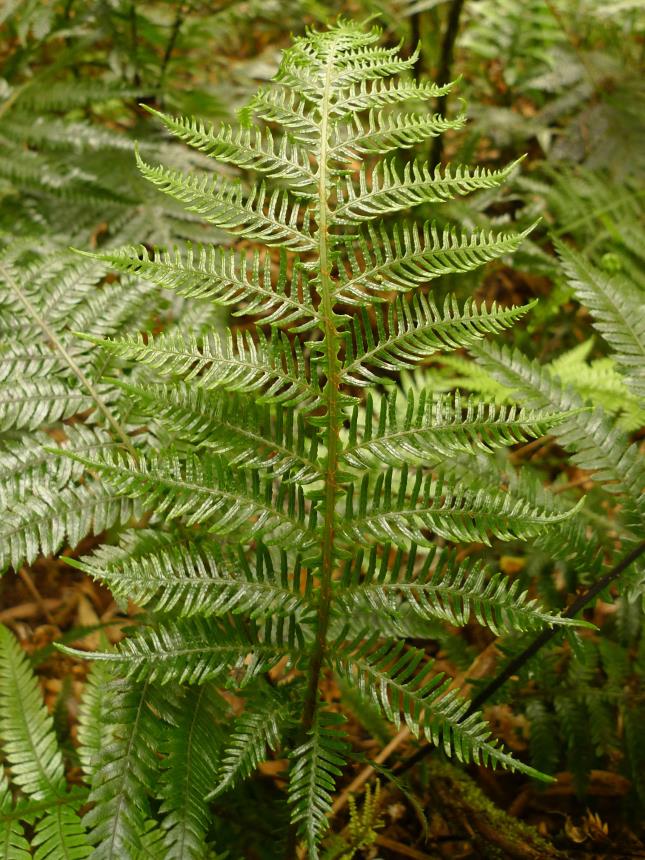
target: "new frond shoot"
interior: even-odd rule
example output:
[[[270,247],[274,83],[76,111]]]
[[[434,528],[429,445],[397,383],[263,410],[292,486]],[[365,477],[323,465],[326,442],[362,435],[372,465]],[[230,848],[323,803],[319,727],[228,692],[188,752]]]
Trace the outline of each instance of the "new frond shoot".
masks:
[[[73,454],[73,463],[145,512],[147,527],[126,531],[118,547],[105,548],[79,562],[81,568],[146,611],[141,625],[110,652],[94,654],[121,676],[135,707],[142,684],[243,689],[244,711],[207,752],[220,762],[198,774],[211,798],[244,781],[273,749],[290,762],[291,851],[301,842],[311,858],[318,857],[336,783],[351,752],[340,715],[323,703],[324,678],[333,673],[394,725],[401,724],[465,762],[482,762],[540,776],[495,740],[480,713],[469,714],[467,701],[406,640],[343,627],[353,610],[385,618],[398,611],[455,625],[474,619],[499,634],[564,623],[499,572],[436,549],[438,536],[449,542],[525,539],[569,515],[495,486],[474,486],[443,468],[449,458],[486,454],[542,435],[561,419],[550,410],[506,407],[425,390],[403,398],[395,385],[399,371],[418,368],[434,354],[469,347],[514,325],[530,308],[432,298],[432,280],[474,269],[515,250],[525,234],[451,230],[414,220],[415,206],[436,207],[457,196],[500,187],[516,164],[495,169],[430,167],[409,154],[413,146],[464,123],[464,116],[441,117],[419,106],[451,88],[411,80],[412,59],[379,46],[380,31],[341,21],[328,30],[299,37],[285,53],[277,77],[244,109],[241,129],[213,128],[197,119],[157,115],[169,133],[214,160],[208,177],[138,160],[142,175],[164,192],[230,236],[226,247],[124,248],[94,255],[126,277],[233,313],[229,330],[131,332],[107,339],[92,333],[83,343],[130,376],[120,383],[136,452],[98,447]],[[121,805],[118,780],[102,779],[93,790],[101,809],[118,808],[123,821],[144,820],[126,780]],[[190,831],[184,858],[199,844],[190,806],[200,798],[167,791],[175,801],[167,843],[176,846],[179,832]],[[95,811],[88,816],[102,858],[112,831]],[[168,774],[181,773],[186,757],[173,742]],[[124,752],[119,743],[113,769],[120,774]],[[109,748],[101,757],[104,776],[110,772]],[[204,721],[195,742],[207,735]]]

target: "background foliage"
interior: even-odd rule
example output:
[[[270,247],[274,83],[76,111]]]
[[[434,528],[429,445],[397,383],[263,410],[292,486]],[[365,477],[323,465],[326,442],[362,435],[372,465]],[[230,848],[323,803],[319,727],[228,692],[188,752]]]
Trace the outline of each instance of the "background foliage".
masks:
[[[50,637],[81,644],[109,622],[108,641],[120,637],[120,621],[146,597],[115,581],[114,598],[53,560],[63,552],[77,557],[98,546],[108,566],[118,536],[113,527],[142,517],[137,502],[115,497],[76,462],[56,456],[56,444],[89,458],[110,451],[119,435],[81,382],[94,379],[99,402],[126,423],[145,407],[116,382],[122,365],[75,335],[78,330],[100,338],[133,335],[140,331],[201,333],[226,323],[227,312],[167,291],[160,307],[155,290],[133,270],[114,276],[109,254],[121,245],[170,246],[178,242],[222,242],[223,235],[142,181],[133,156],[134,140],[144,161],[184,170],[211,169],[204,154],[173,141],[144,107],[225,123],[275,71],[292,32],[345,15],[358,20],[378,11],[387,43],[410,54],[419,39],[423,50],[414,70],[419,79],[442,77],[451,22],[457,23],[449,77],[462,76],[458,88],[441,107],[453,118],[468,104],[468,123],[418,155],[497,168],[527,153],[511,183],[419,212],[472,229],[524,229],[541,220],[516,254],[473,272],[435,279],[433,297],[439,306],[448,293],[514,305],[540,300],[521,325],[478,348],[433,357],[403,378],[395,397],[398,410],[423,388],[483,395],[501,405],[576,411],[537,442],[517,442],[487,458],[465,453],[453,460],[453,471],[483,485],[501,481],[541,502],[548,486],[563,511],[587,500],[567,526],[529,543],[462,543],[459,553],[502,571],[550,610],[562,610],[642,538],[643,318],[643,44],[645,21],[641,3],[567,0],[316,2],[131,2],[127,0],[12,1],[0,9],[0,306],[1,552],[3,620],[22,640],[41,679],[60,680],[74,665],[47,646]],[[177,857],[229,850],[232,856],[272,857],[270,822],[282,829],[285,814],[274,801],[280,784],[277,708],[269,684],[262,694],[273,723],[236,722],[237,747],[258,731],[271,765],[243,783],[258,761],[227,758],[222,777],[237,788],[207,804],[202,799],[215,777],[205,760],[196,769],[171,738],[200,736],[227,707],[217,689],[207,686],[162,697],[155,686],[110,680],[100,663],[85,681],[59,683],[47,717],[29,666],[7,630],[1,631],[3,700],[22,704],[0,712],[0,733],[9,776],[0,785],[6,856],[54,856],[61,831],[73,857],[89,856],[86,829],[114,802],[97,774],[103,766],[131,797],[144,797],[161,750],[166,768],[160,791],[125,814],[122,832],[135,828],[142,856]],[[638,818],[645,802],[642,610],[645,573],[640,557],[585,614],[598,628],[555,638],[487,701],[487,712],[506,744],[568,788],[551,800],[515,776],[491,782],[476,769],[469,771],[503,808],[515,794],[525,800],[515,808],[549,835],[542,857],[580,842],[638,850]],[[388,841],[439,852],[446,827],[431,818],[429,843],[414,809],[435,809],[451,834],[465,835],[452,804],[458,788],[464,807],[496,819],[474,787],[443,771],[435,756],[407,773],[405,791],[389,772],[380,775],[380,788],[355,800],[350,819],[334,818],[328,856],[360,856],[376,844],[380,856],[399,856]],[[405,636],[453,674],[462,673],[481,689],[476,656],[498,648],[489,678],[532,638],[469,624],[457,636],[449,610],[444,623],[426,622]],[[388,741],[390,728],[340,684],[330,688],[370,761]],[[179,814],[172,787],[190,769],[198,819]],[[44,767],[20,772],[25,716]],[[492,835],[485,827],[463,842],[464,856],[490,856]],[[99,737],[93,727],[108,688],[115,726],[109,739]],[[393,794],[406,810],[399,819],[384,811]],[[535,836],[513,831],[527,857]],[[92,781],[91,810],[81,826],[80,812]],[[104,261],[71,253],[69,247],[100,252]],[[77,594],[73,610],[60,597],[67,586]],[[517,464],[525,465],[521,487],[514,487]],[[31,602],[32,615],[12,611]]]

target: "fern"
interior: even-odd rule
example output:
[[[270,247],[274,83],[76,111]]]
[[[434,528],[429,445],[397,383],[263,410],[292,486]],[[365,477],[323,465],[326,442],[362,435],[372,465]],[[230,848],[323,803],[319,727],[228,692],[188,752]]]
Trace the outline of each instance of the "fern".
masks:
[[[22,860],[33,855],[41,860],[81,860],[90,856],[91,847],[77,811],[86,798],[86,790],[67,790],[62,754],[58,746],[52,719],[42,701],[38,685],[26,656],[6,627],[0,625],[0,738],[4,762],[10,769],[11,779],[16,791],[15,795],[5,774],[0,780],[0,844],[3,848],[3,856],[11,860]],[[28,842],[25,823],[34,827]]]
[[[475,191],[495,191],[517,167],[440,169],[387,156],[464,122],[408,111],[405,102],[426,100],[451,90],[405,77],[415,61],[377,44],[381,33],[341,21],[326,32],[309,32],[286,51],[274,83],[258,93],[241,115],[241,129],[210,128],[198,120],[158,115],[165,129],[205,157],[243,171],[238,178],[216,171],[203,175],[151,163],[148,153],[136,154],[140,172],[152,185],[234,239],[232,247],[199,247],[100,249],[77,265],[112,265],[120,274],[115,296],[137,278],[146,299],[156,286],[200,304],[205,322],[163,320],[160,327],[124,313],[101,327],[78,310],[75,337],[67,326],[58,336],[61,373],[76,361],[75,387],[87,393],[112,442],[50,450],[71,463],[56,472],[73,481],[59,496],[82,504],[86,488],[96,486],[145,514],[147,529],[128,529],[118,547],[104,547],[76,565],[146,610],[135,628],[110,651],[85,653],[113,670],[118,679],[104,692],[113,727],[105,744],[89,729],[100,702],[94,687],[85,712],[83,763],[93,769],[90,811],[85,818],[97,857],[134,857],[162,838],[169,856],[202,856],[208,843],[209,815],[204,799],[238,787],[273,748],[290,758],[291,843],[302,837],[315,858],[336,782],[351,751],[339,716],[320,700],[322,677],[331,672],[373,709],[462,759],[540,774],[501,748],[483,719],[405,640],[408,631],[435,620],[466,625],[471,615],[497,633],[564,623],[504,577],[480,565],[457,564],[448,552],[435,555],[437,539],[484,542],[530,538],[576,514],[516,483],[505,493],[493,468],[478,482],[458,471],[458,457],[505,448],[573,420],[551,408],[500,408],[486,401],[434,397],[427,385],[402,405],[395,391],[377,404],[376,389],[437,354],[471,345],[510,326],[530,309],[459,302],[453,294],[439,304],[419,288],[434,277],[471,270],[517,249],[525,234],[417,226],[407,210],[418,205],[438,205]],[[226,738],[217,689],[244,690],[245,706]],[[212,306],[231,308],[244,318],[224,331],[212,330]],[[42,545],[53,551],[65,538],[60,526]],[[210,741],[213,757],[190,766]],[[23,538],[13,555],[36,552]],[[360,621],[371,612],[376,619],[367,634]],[[350,631],[341,629],[348,607],[353,614]],[[276,685],[267,694],[261,675]],[[36,504],[28,498],[24,520]]]

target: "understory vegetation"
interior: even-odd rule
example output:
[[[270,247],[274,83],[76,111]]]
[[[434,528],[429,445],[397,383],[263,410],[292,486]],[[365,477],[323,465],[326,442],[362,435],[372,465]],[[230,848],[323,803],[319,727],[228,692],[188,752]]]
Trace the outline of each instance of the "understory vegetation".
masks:
[[[8,860],[298,858],[639,857],[645,852],[644,538],[645,296],[643,10],[640,0],[396,0],[220,2],[216,0],[10,0],[0,11],[0,730],[0,856]]]

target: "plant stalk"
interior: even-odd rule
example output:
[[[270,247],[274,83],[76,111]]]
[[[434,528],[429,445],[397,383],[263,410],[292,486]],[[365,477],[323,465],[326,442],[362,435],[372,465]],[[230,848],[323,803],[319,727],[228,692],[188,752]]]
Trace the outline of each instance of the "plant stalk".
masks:
[[[327,454],[324,482],[324,514],[320,574],[315,641],[311,652],[301,725],[301,737],[304,742],[314,723],[318,706],[320,680],[326,649],[332,594],[332,579],[334,567],[335,512],[339,447],[339,407],[340,377],[338,356],[339,338],[335,322],[331,255],[329,247],[329,222],[330,216],[328,182],[329,113],[335,52],[332,48],[328,57],[324,93],[321,105],[320,143],[318,173],[319,217],[318,230],[321,302],[327,376],[324,392],[327,420],[325,434]],[[291,827],[288,839],[286,858],[295,858],[297,849],[296,829]]]

